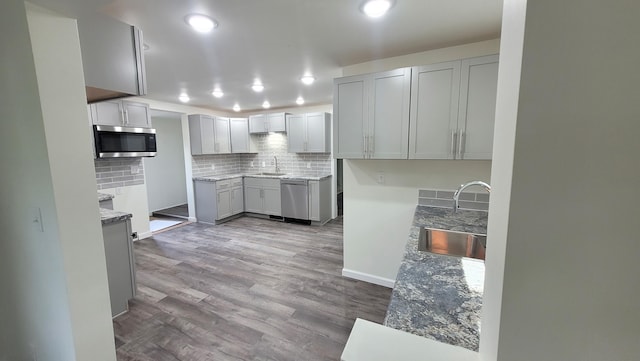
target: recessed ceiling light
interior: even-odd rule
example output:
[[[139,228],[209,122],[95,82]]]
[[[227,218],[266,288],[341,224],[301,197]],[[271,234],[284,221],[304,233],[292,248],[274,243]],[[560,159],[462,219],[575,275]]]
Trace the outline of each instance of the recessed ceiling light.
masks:
[[[368,0],[362,7],[362,11],[368,16],[372,18],[377,18],[382,16],[387,13],[387,11],[391,8],[392,4],[392,0]]]
[[[184,103],[186,103],[190,101],[190,97],[185,93],[181,93],[179,97],[179,100]]]
[[[239,104],[236,103],[233,107],[233,109],[236,113],[237,112],[241,111],[241,109],[239,105]]]
[[[303,84],[308,85],[312,85],[316,78],[311,75],[305,75],[300,79]]]
[[[208,33],[218,26],[217,22],[216,22],[211,18],[205,15],[201,14],[190,14],[185,17],[185,21],[196,31],[202,33]]]
[[[296,99],[296,104],[301,105],[303,105],[305,103],[304,99],[300,96]]]
[[[213,96],[217,98],[221,98],[224,94],[219,88],[216,88],[212,93]]]
[[[263,108],[268,109],[272,106],[270,104],[268,101],[264,101],[262,105]]]
[[[261,92],[265,89],[264,88],[263,84],[259,81],[255,81],[253,85],[252,86],[252,90],[256,92]]]

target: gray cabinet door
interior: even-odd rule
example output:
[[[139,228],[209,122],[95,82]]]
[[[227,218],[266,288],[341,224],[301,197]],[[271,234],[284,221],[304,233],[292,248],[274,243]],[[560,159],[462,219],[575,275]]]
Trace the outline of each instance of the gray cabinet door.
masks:
[[[458,159],[492,159],[492,153],[498,71],[498,55],[493,55],[462,60],[460,94],[458,120]]]
[[[215,183],[211,182],[198,181],[194,181],[194,191],[195,203],[196,217],[199,222],[214,224],[216,219],[218,220],[216,199],[217,197]]]
[[[372,74],[369,108],[368,136],[367,141],[368,157],[372,159],[407,159],[409,127],[409,113],[411,82],[411,68],[404,68],[391,71]]]
[[[101,125],[122,126],[124,125],[124,115],[122,107],[122,103],[119,101],[105,101],[92,104],[93,109],[92,113],[93,117],[93,124]]]
[[[310,113],[306,115],[307,137],[305,151],[315,153],[330,153],[330,115],[327,113]]]
[[[272,113],[267,115],[267,121],[268,123],[267,128],[269,132],[286,132],[286,113]]]
[[[253,115],[249,116],[249,132],[253,134],[256,133],[264,133],[268,132],[267,123],[267,119],[265,114],[259,114],[257,115]]]
[[[130,233],[131,234],[130,220],[108,224],[102,227],[110,297],[111,304],[112,316],[118,315],[128,310],[128,300],[135,296],[135,273],[134,258],[132,253]]]
[[[458,101],[460,89],[460,61],[456,61],[413,68],[412,80],[411,109],[411,121],[409,155],[409,159],[455,159],[455,152],[457,131]]]
[[[150,110],[148,105],[143,103],[139,103],[133,102],[123,101],[122,104],[125,114],[125,118],[126,126],[133,127],[138,127],[147,128],[151,127],[151,123]]]
[[[231,198],[231,191],[230,187],[225,189],[219,190],[217,192],[217,215],[216,220],[223,219],[232,215]]]
[[[230,132],[230,127],[229,118],[219,117],[215,117],[214,122],[214,137],[215,141],[214,148],[216,154],[224,154],[231,153]]]
[[[249,132],[248,122],[248,118],[230,118],[230,131],[231,153],[250,153],[255,151],[251,145],[251,140]]]
[[[189,121],[189,128],[191,148],[191,154],[196,155],[215,154],[214,120],[212,117],[203,115],[189,115],[188,119]]]
[[[263,188],[264,213],[270,215],[281,216],[281,190],[273,188]]]
[[[244,190],[244,206],[246,212],[259,213],[263,213],[264,209],[263,205],[262,188],[258,186],[245,185]]]
[[[243,188],[241,187],[234,187],[231,191],[231,214],[233,215],[238,214],[244,212],[244,198],[243,193],[244,195]]]
[[[368,108],[367,75],[359,75],[334,80],[333,126],[334,140],[333,150],[335,158],[360,159],[365,158],[365,128],[368,121]]]
[[[320,206],[319,181],[308,181],[309,212],[309,216],[310,220],[315,221],[320,221]]]
[[[307,119],[306,115],[303,114],[299,115],[287,115],[287,128],[288,150],[291,153],[298,153],[307,151]]]

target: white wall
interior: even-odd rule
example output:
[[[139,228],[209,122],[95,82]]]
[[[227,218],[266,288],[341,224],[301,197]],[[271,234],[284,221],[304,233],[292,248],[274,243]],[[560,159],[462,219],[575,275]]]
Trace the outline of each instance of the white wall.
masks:
[[[9,360],[49,360],[116,360],[111,321],[105,263],[98,209],[95,201],[95,180],[92,170],[91,155],[77,150],[85,150],[90,139],[86,129],[86,110],[84,99],[84,85],[75,21],[44,12],[31,7],[26,11],[24,1],[10,0],[3,3],[0,15],[0,42],[3,52],[0,62],[0,114],[2,118],[0,136],[1,198],[4,205],[0,225],[3,231],[0,258],[3,268],[2,298],[8,309],[2,309],[2,338],[0,357]],[[36,229],[33,217],[38,210],[42,217],[43,232]],[[65,137],[61,137],[56,129],[65,124]],[[69,163],[75,166],[74,172],[67,174]]]
[[[181,118],[180,113],[175,116],[152,116],[152,123],[157,132],[158,153],[154,158],[144,158],[145,180],[147,190],[149,206],[149,212],[155,211],[187,203],[185,165]]]
[[[86,98],[80,48],[76,23],[74,19],[59,16],[41,8],[29,6],[27,14],[32,43],[45,130],[63,258],[76,359],[111,360],[115,359],[115,350],[102,230],[95,200],[95,175],[92,155],[85,151],[91,140],[86,130]],[[48,359],[45,354],[40,359]]]
[[[640,116],[640,74],[634,70],[640,62],[638,43],[640,3],[636,1],[605,2],[577,0],[551,1],[508,0],[505,4],[505,23],[502,34],[518,36],[505,42],[500,55],[510,69],[501,69],[500,92],[498,125],[505,124],[510,129],[496,137],[496,151],[508,151],[507,156],[495,156],[488,236],[492,246],[488,248],[485,295],[485,310],[480,352],[485,360],[637,360],[640,353],[640,313],[638,309],[640,264],[637,259],[640,252],[636,222],[640,197],[637,186],[640,182],[639,154]],[[500,330],[485,334],[485,324],[496,330],[497,323]],[[511,91],[519,92],[519,97],[507,95]],[[512,175],[497,172],[512,169]],[[521,73],[516,71],[521,56]],[[509,207],[497,212],[499,206]],[[504,256],[504,271],[500,256]]]
[[[423,188],[442,189],[456,189],[459,184],[476,179],[490,181],[491,161],[394,160],[390,161],[355,160],[344,160],[344,275],[388,286],[394,283],[408,235],[408,230],[417,201],[417,189]],[[434,50],[344,67],[343,75],[348,76],[370,72],[383,71],[413,65],[423,65],[468,57],[496,54],[499,50],[499,39]],[[385,172],[386,183],[382,185],[374,182],[375,176],[380,170]]]

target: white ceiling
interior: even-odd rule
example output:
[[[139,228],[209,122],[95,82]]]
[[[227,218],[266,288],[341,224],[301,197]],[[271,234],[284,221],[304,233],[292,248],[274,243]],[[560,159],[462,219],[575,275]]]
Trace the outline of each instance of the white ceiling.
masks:
[[[294,106],[297,96],[305,97],[306,105],[332,103],[332,78],[340,76],[342,67],[363,62],[499,37],[502,8],[502,0],[399,0],[384,18],[370,20],[359,11],[361,0],[31,0],[40,5],[73,17],[109,16],[142,29],[148,49],[145,53],[148,82],[148,98],[177,103],[179,94],[184,91],[191,97],[190,105],[229,111],[236,102],[246,111],[260,109],[264,100],[268,100],[273,108]],[[207,14],[219,22],[218,28],[209,34],[198,34],[185,24],[184,16],[194,12]],[[298,79],[306,72],[311,72],[317,79],[313,85],[305,86]],[[250,88],[255,78],[259,78],[266,87],[263,93],[255,93]],[[225,92],[224,98],[214,98],[210,93],[217,85]]]

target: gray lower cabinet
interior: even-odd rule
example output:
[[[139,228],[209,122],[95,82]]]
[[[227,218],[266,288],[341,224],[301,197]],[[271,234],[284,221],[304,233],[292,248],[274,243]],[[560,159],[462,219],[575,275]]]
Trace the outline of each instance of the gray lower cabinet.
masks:
[[[281,216],[281,199],[280,180],[271,178],[261,178],[245,177],[244,182],[244,198],[245,211],[253,213],[277,216]]]
[[[132,234],[130,220],[117,222],[102,225],[105,252],[112,316],[114,317],[127,311],[128,309],[128,301],[134,297],[136,293],[135,264],[131,235]]]
[[[203,181],[194,181],[194,189],[196,205],[196,217],[199,222],[204,223],[215,224],[216,222],[237,214],[244,212],[244,197],[242,177],[213,182]]]
[[[331,177],[320,180],[311,180],[308,182],[309,212],[309,217],[311,221],[325,223],[331,219]]]

